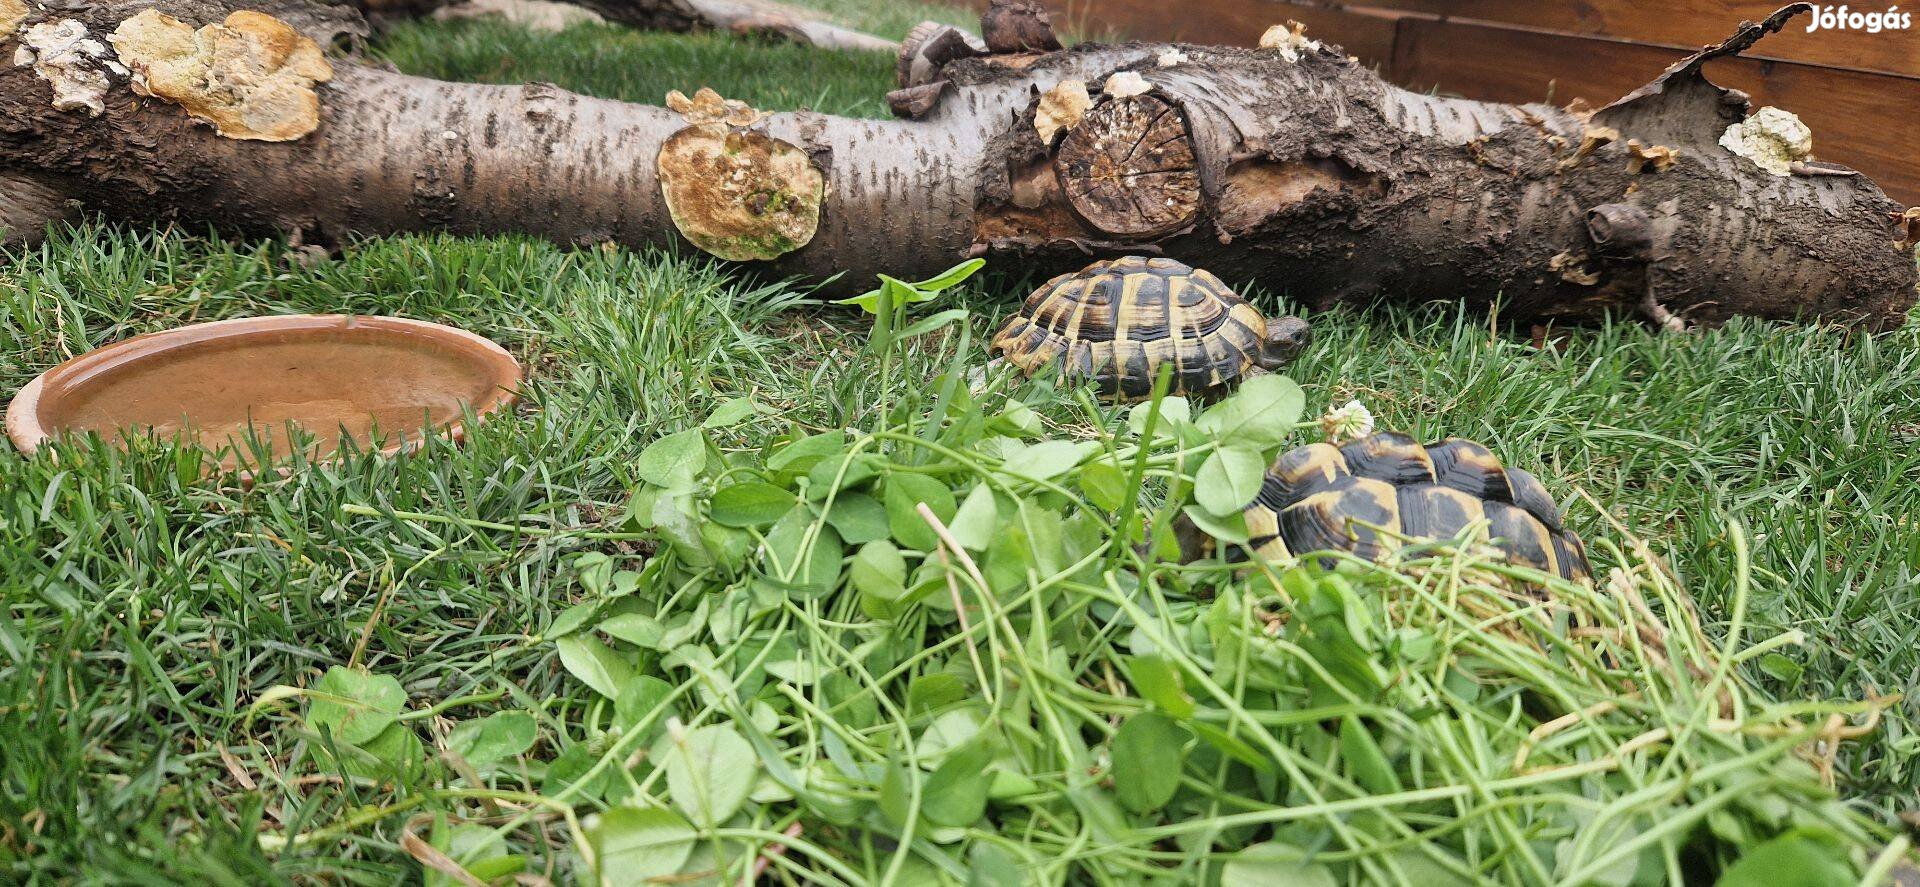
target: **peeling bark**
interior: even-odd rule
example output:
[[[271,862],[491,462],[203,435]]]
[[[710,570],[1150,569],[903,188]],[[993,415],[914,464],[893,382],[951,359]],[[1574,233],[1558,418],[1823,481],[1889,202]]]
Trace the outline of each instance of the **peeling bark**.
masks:
[[[1143,44],[953,58],[919,74],[940,83],[920,120],[843,120],[799,111],[729,128],[793,146],[823,178],[817,228],[810,241],[757,266],[777,275],[835,276],[849,288],[879,272],[924,277],[972,254],[1043,275],[1080,266],[1096,255],[1163,254],[1213,271],[1236,286],[1263,285],[1319,307],[1384,299],[1502,301],[1501,316],[1514,320],[1593,320],[1608,312],[1645,313],[1662,322],[1713,323],[1738,314],[1780,319],[1814,317],[1877,329],[1899,323],[1915,295],[1913,254],[1893,245],[1901,210],[1865,178],[1830,169],[1776,177],[1716,144],[1746,103],[1700,78],[1697,58],[1685,60],[1649,87],[1589,117],[1566,109],[1473,102],[1396,90],[1331,47],[1294,40],[1276,48],[1249,50]],[[321,127],[301,140],[282,144],[230,142],[195,124],[176,107],[141,100],[117,82],[100,118],[56,111],[30,70],[0,70],[0,166],[60,182],[93,209],[123,220],[213,223],[240,230],[294,232],[309,242],[402,231],[526,232],[572,243],[666,244],[680,237],[659,173],[662,147],[690,124],[668,109],[583,98],[545,85],[510,87],[442,83],[344,61],[321,91]],[[1042,95],[1064,81],[1105,84],[1130,71],[1146,89],[1122,98],[1094,90],[1086,113],[1043,140],[1035,126]],[[196,26],[222,20],[231,6],[216,0],[159,3]],[[79,13],[96,32],[114,29],[130,4]],[[1714,53],[1737,52],[1758,37],[1746,30]]]

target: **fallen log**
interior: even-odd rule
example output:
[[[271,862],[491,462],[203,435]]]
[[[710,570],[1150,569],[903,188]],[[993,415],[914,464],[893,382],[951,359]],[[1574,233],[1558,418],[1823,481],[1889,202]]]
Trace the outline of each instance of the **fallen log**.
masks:
[[[590,10],[611,22],[644,29],[683,32],[718,30],[745,36],[768,37],[830,49],[891,52],[897,47],[892,41],[828,22],[816,14],[770,0],[566,0],[572,4]],[[340,0],[377,19],[415,17],[457,4],[460,0]]]
[[[71,218],[73,214],[63,190],[37,176],[0,171],[0,237],[10,240],[21,239],[39,234],[51,224]]]
[[[1378,301],[1464,300],[1518,321],[1590,321],[1612,312],[1700,324],[1733,317],[1816,318],[1874,329],[1900,324],[1915,295],[1913,252],[1894,243],[1895,204],[1863,176],[1800,159],[1779,176],[1718,143],[1748,113],[1746,97],[1714,87],[1699,72],[1706,59],[1740,52],[1806,7],[1799,3],[1678,64],[1649,86],[1597,112],[1476,102],[1403,91],[1295,29],[1257,50],[1138,44],[992,54],[934,28],[918,29],[902,56],[899,110],[919,119],[851,120],[804,112],[764,114],[708,94],[664,108],[585,98],[543,84],[509,87],[435,82],[344,58],[319,77],[311,57],[228,0],[146,0],[30,14],[7,41],[33,45],[32,28],[70,21],[114,50],[93,62],[102,83],[97,108],[53,99],[60,66],[35,61],[0,72],[0,165],[115,221],[213,223],[232,231],[288,233],[310,244],[405,231],[524,232],[568,243],[690,244],[761,270],[860,285],[874,274],[929,275],[968,255],[1044,275],[1121,253],[1166,255],[1213,270],[1231,283],[1274,288],[1315,307]],[[254,48],[247,64],[273,74],[270,92],[235,92],[215,73],[192,81],[194,46],[223,41]]]

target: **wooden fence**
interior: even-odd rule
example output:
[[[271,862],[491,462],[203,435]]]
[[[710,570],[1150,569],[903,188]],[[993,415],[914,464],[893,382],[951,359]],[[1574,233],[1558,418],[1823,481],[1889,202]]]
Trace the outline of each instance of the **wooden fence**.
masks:
[[[1046,0],[1065,29],[1084,34],[1117,33],[1135,38],[1252,46],[1267,27],[1291,19],[1308,24],[1308,36],[1338,43],[1398,84],[1488,100],[1568,102],[1578,97],[1600,106],[1658,75],[1670,62],[1732,33],[1739,20],[1763,18],[1782,2],[1729,0],[1377,0],[1363,3],[1283,2],[1277,0]],[[1805,14],[1756,46],[1749,57],[1711,62],[1707,70],[1714,82],[1751,92],[1756,105],[1775,105],[1795,112],[1814,130],[1816,156],[1860,169],[1905,204],[1920,204],[1920,0],[1913,0],[1912,27],[1880,31],[1822,29],[1809,33]],[[1848,6],[1848,12],[1884,12],[1890,5]]]

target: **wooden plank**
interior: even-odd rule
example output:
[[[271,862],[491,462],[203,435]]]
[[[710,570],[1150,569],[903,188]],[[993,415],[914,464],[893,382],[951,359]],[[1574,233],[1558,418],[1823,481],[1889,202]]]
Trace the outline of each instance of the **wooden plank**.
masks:
[[[1355,11],[1375,10],[1419,13],[1428,16],[1482,21],[1691,48],[1721,41],[1743,20],[1760,20],[1782,5],[1784,0],[1663,0],[1657,5],[1626,0],[1588,0],[1584,2],[1541,2],[1537,0],[1358,0],[1343,5]],[[1920,76],[1920,21],[1912,28],[1879,31],[1822,29],[1809,33],[1806,28],[1814,16],[1802,14],[1779,33],[1766,38],[1754,51],[1759,56]],[[1892,4],[1875,6],[1871,1],[1850,6],[1849,11],[1881,13]],[[1245,2],[1227,5],[1246,7],[1263,5]],[[1901,9],[1902,13],[1920,11],[1920,6]]]

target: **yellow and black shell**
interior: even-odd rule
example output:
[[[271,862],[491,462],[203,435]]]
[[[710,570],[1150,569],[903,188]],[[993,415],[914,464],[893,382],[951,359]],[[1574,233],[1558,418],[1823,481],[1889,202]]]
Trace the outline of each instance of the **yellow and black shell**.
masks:
[[[1171,259],[1131,256],[1097,262],[1078,272],[1055,277],[1034,292],[993,338],[991,349],[1028,374],[1056,365],[1064,376],[1092,380],[1103,393],[1133,399],[1148,397],[1162,365],[1173,365],[1172,392],[1194,393],[1232,386],[1257,364],[1268,329],[1265,317],[1212,274]]]
[[[1404,434],[1383,431],[1337,447],[1320,442],[1282,453],[1268,470],[1257,498],[1244,511],[1254,551],[1268,558],[1323,551],[1345,551],[1374,560],[1401,545],[1401,538],[1450,540],[1475,521],[1486,519],[1491,541],[1513,562],[1573,580],[1588,579],[1591,573],[1583,542],[1565,527],[1556,504],[1534,474],[1505,466],[1484,445],[1454,437],[1425,447]]]

